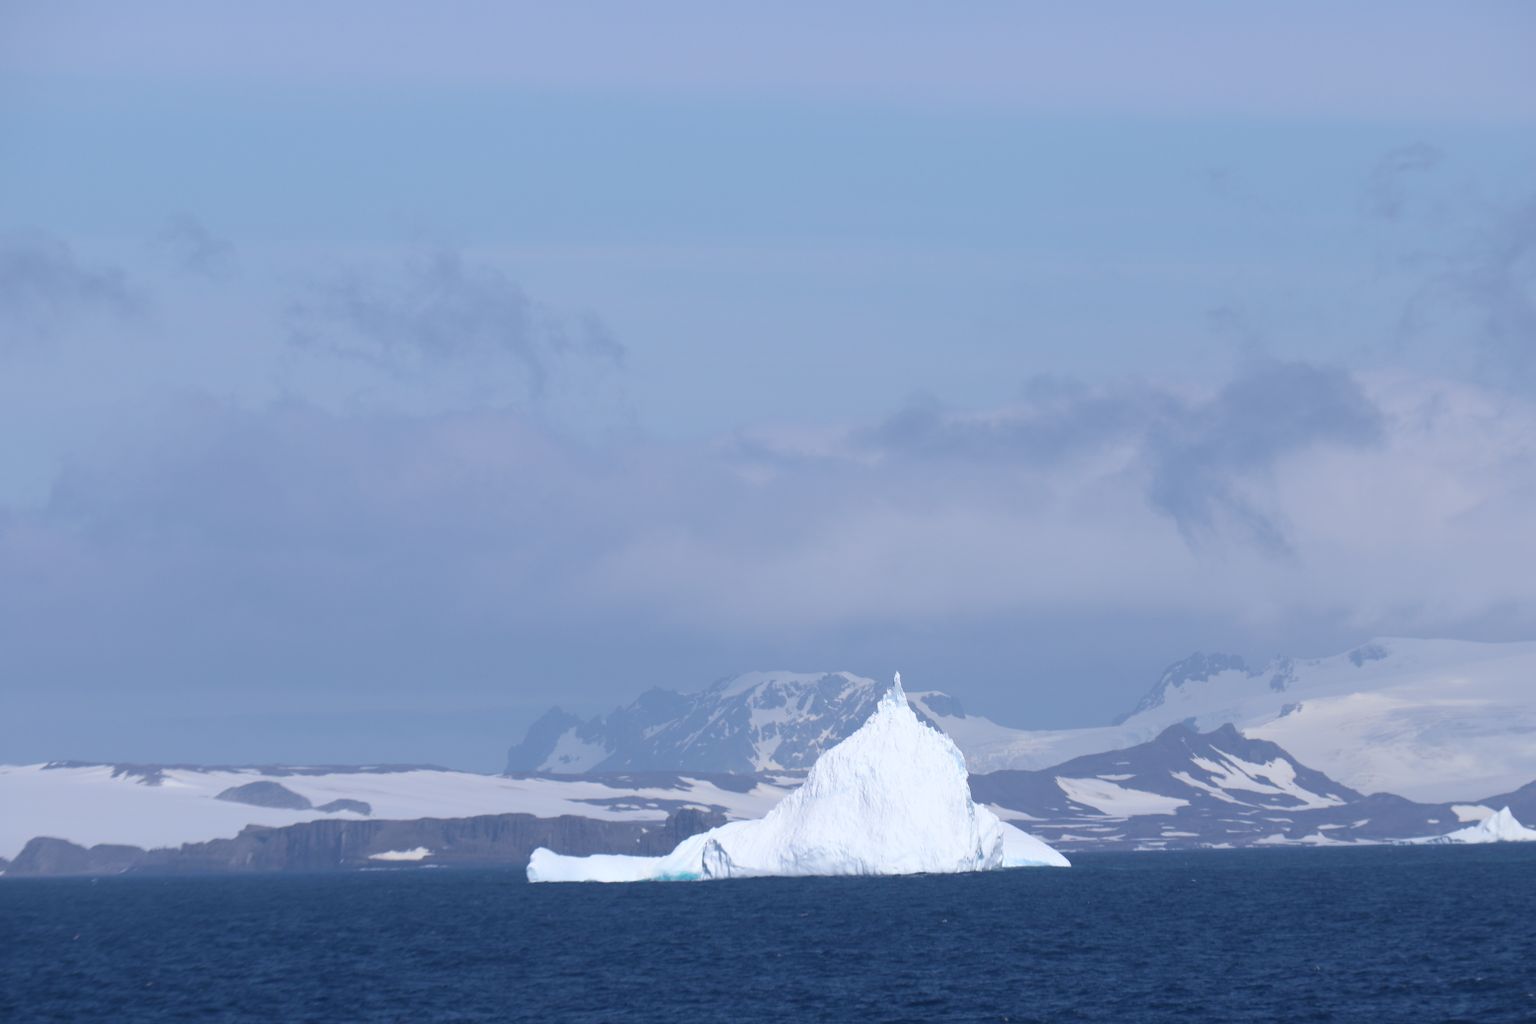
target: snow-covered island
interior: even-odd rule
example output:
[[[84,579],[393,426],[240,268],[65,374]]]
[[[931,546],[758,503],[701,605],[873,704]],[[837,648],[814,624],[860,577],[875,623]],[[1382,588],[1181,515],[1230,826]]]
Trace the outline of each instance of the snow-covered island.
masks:
[[[841,808],[851,799],[833,792],[834,758],[818,774],[819,783],[768,823],[770,812],[803,784],[810,767],[874,718],[889,687],[853,672],[743,672],[696,692],[648,691],[631,704],[584,722],[553,708],[509,754],[507,774],[489,775],[424,765],[214,765],[72,762],[0,765],[0,877],[502,866],[525,871],[538,847],[571,856],[622,855],[625,872],[651,878],[659,858],[699,859],[680,873],[703,875],[703,851],[685,840],[733,822],[746,823],[714,837],[739,869],[779,870],[776,856],[748,863],[737,844],[757,853],[772,841],[818,842],[847,821],[874,820],[868,807],[816,816],[799,804],[817,791]],[[944,734],[967,759],[973,812],[957,815],[967,848],[949,858],[985,862],[972,843],[994,827],[986,813],[1019,824],[1059,851],[1093,851],[1531,841],[1535,821],[1536,705],[1526,685],[1536,664],[1536,645],[1384,640],[1330,658],[1278,662],[1256,673],[1232,655],[1195,655],[1171,667],[1120,726],[1048,732],[1010,729],[964,708],[956,697],[938,690],[905,694],[917,720]],[[860,849],[850,871],[882,870],[890,849]],[[1386,778],[1441,798],[1423,803],[1379,785]],[[1005,860],[1028,838],[1002,824]],[[933,812],[900,805],[894,813],[918,826]],[[924,808],[964,801],[952,793],[925,797]],[[837,777],[857,780],[862,769],[851,760]],[[890,783],[925,794],[923,781]],[[1288,748],[1293,743],[1322,759],[1302,758]]]
[[[867,721],[848,737],[819,756],[802,785],[760,819],[731,822],[683,840],[671,854],[659,857],[617,855],[565,856],[542,847],[533,852],[527,871],[530,882],[688,880],[762,876],[877,875],[968,872],[1030,866],[1069,866],[1068,860],[1051,847],[974,803],[964,757],[949,737],[921,722],[909,706],[898,675]]]

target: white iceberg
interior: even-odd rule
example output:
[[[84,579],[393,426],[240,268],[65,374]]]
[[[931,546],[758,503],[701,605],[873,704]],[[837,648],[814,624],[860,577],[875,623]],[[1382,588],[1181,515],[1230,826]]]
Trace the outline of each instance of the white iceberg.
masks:
[[[971,799],[964,757],[949,738],[920,721],[909,707],[898,676],[866,723],[815,761],[802,786],[787,796],[762,819],[731,822],[685,840],[670,854],[658,858],[620,855],[564,856],[541,847],[533,852],[527,871],[530,882],[684,880],[761,876],[876,875],[967,872],[1029,866],[1070,866],[1066,858],[1040,840],[1007,823]]]
[[[1525,841],[1536,841],[1536,830],[1523,826],[1507,806],[1478,823],[1440,836],[1431,837],[1420,842],[1431,843],[1478,844],[1498,842]]]

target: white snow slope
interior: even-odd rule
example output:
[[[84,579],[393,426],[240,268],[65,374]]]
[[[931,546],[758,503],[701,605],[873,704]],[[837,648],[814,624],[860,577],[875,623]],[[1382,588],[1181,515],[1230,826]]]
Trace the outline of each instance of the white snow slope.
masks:
[[[1415,842],[1426,844],[1479,844],[1518,841],[1536,841],[1536,830],[1524,827],[1516,818],[1507,806],[1486,818],[1479,823],[1440,836],[1428,837]]]
[[[1065,858],[1042,842],[1003,821],[971,800],[964,758],[951,739],[921,722],[909,707],[898,677],[869,719],[851,735],[819,757],[802,785],[759,821],[735,821],[690,838],[665,857],[604,856],[576,857],[559,855],[542,848],[533,852],[527,872],[530,881],[620,881],[697,879],[754,876],[869,875],[966,872],[1029,865],[1068,866]]]
[[[1424,802],[1479,799],[1492,793],[1513,791],[1536,777],[1536,642],[1491,644],[1456,641],[1383,638],[1342,654],[1316,659],[1278,659],[1256,671],[1232,668],[1165,686],[1155,703],[1114,726],[1054,731],[1013,730],[974,718],[964,723],[935,718],[961,745],[972,772],[1050,767],[1077,756],[1132,746],[1151,739],[1170,725],[1189,719],[1203,732],[1230,722],[1251,737],[1274,741],[1301,762],[1363,793],[1390,792]]]
[[[233,836],[247,825],[283,826],[329,817],[359,820],[362,814],[258,807],[214,798],[225,789],[261,780],[278,783],[319,805],[342,797],[369,802],[373,819],[458,818],[491,814],[526,813],[541,817],[576,815],[611,821],[663,821],[668,810],[646,804],[655,801],[722,807],[728,817],[761,817],[799,780],[785,779],[782,786],[760,782],[747,792],[733,792],[702,779],[683,778],[683,788],[615,788],[595,780],[503,777],[436,769],[393,771],[340,771],[312,774],[246,769],[164,768],[148,777],[105,765],[51,767],[44,765],[0,765],[0,857],[13,859],[29,839],[45,835],[87,846],[103,843],[124,844],[150,849]]]

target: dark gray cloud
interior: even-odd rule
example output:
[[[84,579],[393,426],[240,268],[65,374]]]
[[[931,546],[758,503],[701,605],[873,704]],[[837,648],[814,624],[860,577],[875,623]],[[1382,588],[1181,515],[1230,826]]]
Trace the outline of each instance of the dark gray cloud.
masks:
[[[1122,440],[1145,430],[1149,424],[1177,412],[1178,401],[1170,395],[1151,388],[1121,388],[1108,393],[1067,378],[1038,378],[1027,384],[1022,403],[1005,411],[976,415],[954,414],[932,398],[918,398],[876,426],[856,433],[857,442],[883,452],[930,460],[976,460],[1005,459],[1014,463],[1047,464]]]
[[[1367,445],[1381,438],[1382,416],[1351,374],[1341,369],[1302,363],[1260,362],[1209,398],[1194,400],[1149,385],[1094,388],[1071,380],[1043,379],[1031,383],[1019,405],[987,414],[957,414],[930,399],[915,401],[875,427],[854,432],[857,445],[886,455],[944,465],[958,460],[1002,462],[1014,467],[1042,468],[1117,446],[1140,452],[1149,504],[1173,519],[1189,543],[1202,543],[1226,529],[1276,555],[1290,550],[1282,524],[1244,493],[1240,482],[1267,472],[1282,457],[1315,444]]]
[[[0,237],[0,349],[21,347],[54,338],[67,324],[86,316],[132,317],[143,310],[144,301],[119,268],[90,265],[79,260],[70,246],[60,240],[42,233]]]
[[[528,396],[541,397],[559,372],[577,362],[596,362],[619,368],[625,362],[625,349],[596,317],[565,318],[537,303],[498,268],[445,248],[409,261],[399,274],[383,275],[354,274],[315,285],[289,309],[290,339],[298,346],[364,362],[391,373],[407,375],[445,366],[474,368],[509,362],[516,367]]]
[[[200,219],[188,213],[180,213],[168,219],[156,239],[158,246],[169,255],[179,269],[190,274],[212,279],[227,278],[234,271],[236,252],[232,243],[210,231]]]
[[[1290,544],[1278,519],[1240,491],[1237,482],[1243,477],[1266,472],[1282,457],[1318,444],[1364,445],[1379,441],[1383,430],[1382,414],[1347,371],[1298,363],[1266,363],[1228,383],[1209,401],[1189,405],[1150,424],[1144,449],[1150,472],[1148,496],[1153,505],[1173,518],[1188,541],[1204,540],[1228,522],[1271,553],[1289,553]]]

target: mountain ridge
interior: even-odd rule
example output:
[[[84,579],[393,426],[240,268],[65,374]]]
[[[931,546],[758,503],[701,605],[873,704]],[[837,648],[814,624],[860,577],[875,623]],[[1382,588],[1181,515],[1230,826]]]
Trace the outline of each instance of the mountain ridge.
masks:
[[[508,750],[507,772],[553,772],[573,774],[635,770],[668,771],[752,772],[808,769],[820,753],[852,733],[873,711],[883,690],[874,680],[845,671],[813,673],[757,670],[721,679],[702,690],[689,693],[654,688],[607,714],[583,720],[556,707],[534,722],[522,742]],[[942,692],[911,693],[912,706],[921,719],[942,729],[939,719],[965,719],[959,700]]]
[[[1185,720],[1205,731],[1230,722],[1250,737],[1271,739],[1318,769],[1362,792],[1385,791],[1432,802],[1523,786],[1536,774],[1536,642],[1490,644],[1461,641],[1378,638],[1334,655],[1315,658],[1276,657],[1256,668],[1236,654],[1198,652],[1167,667],[1135,707],[1109,725],[1067,729],[1018,729],[965,711],[956,697],[938,690],[908,694],[916,712],[956,741],[973,773],[1038,769],[1088,754],[1134,746]],[[874,705],[876,684],[852,673],[767,673],[733,676],[693,693],[654,689],[608,715],[584,720],[555,709],[534,724],[525,740],[509,751],[508,770],[574,772],[644,767],[665,770],[755,771],[805,768],[819,751],[850,733]]]

